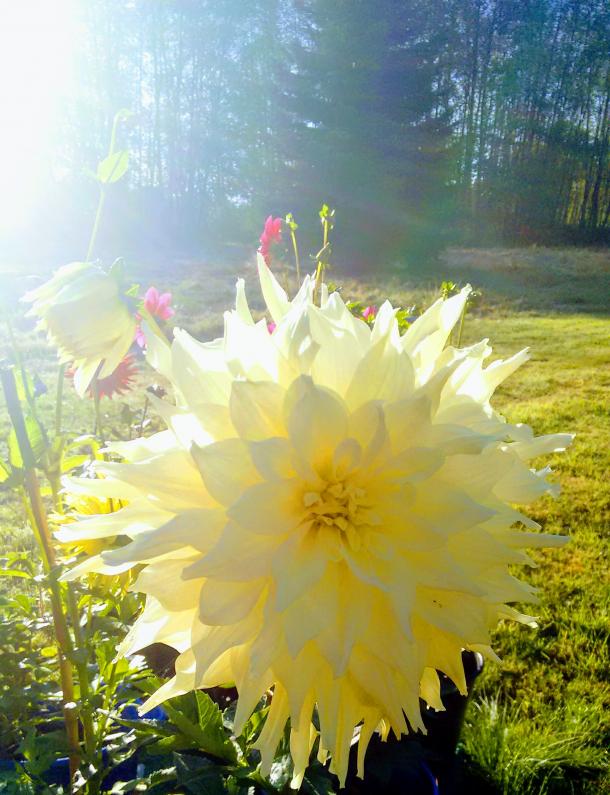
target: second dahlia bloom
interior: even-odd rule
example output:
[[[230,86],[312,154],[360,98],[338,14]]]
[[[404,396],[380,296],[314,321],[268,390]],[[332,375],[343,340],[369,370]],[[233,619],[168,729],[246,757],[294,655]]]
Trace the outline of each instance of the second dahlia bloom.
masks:
[[[77,393],[83,397],[94,377],[105,378],[115,370],[129,349],[135,334],[135,319],[121,293],[119,285],[113,275],[90,263],[75,262],[59,268],[49,281],[26,295],[23,300],[33,302],[28,314],[39,318],[38,327],[46,332],[50,343],[56,347],[62,363],[74,363],[74,382]]]
[[[441,710],[438,670],[466,690],[460,650],[470,648],[492,657],[490,633],[500,617],[532,623],[507,603],[535,601],[534,589],[511,574],[508,565],[532,563],[523,548],[558,545],[565,539],[531,532],[539,527],[515,508],[557,488],[547,481],[548,469],[531,470],[527,460],[564,448],[572,438],[563,434],[535,437],[530,427],[509,424],[491,408],[489,400],[496,386],[528,358],[526,351],[484,367],[491,350],[486,341],[461,350],[445,346],[470,291],[432,305],[401,337],[391,304],[381,305],[372,328],[349,312],[338,293],[321,292],[321,306],[313,305],[314,282],[309,276],[291,302],[259,256],[261,289],[276,330],[269,335],[266,319],[254,323],[239,280],[235,311],[226,312],[224,337],[204,345],[178,329],[171,350],[155,339],[148,357],[174,385],[176,403],[155,402],[168,427],[152,437],[110,446],[126,463],[97,463],[100,480],[72,480],[71,489],[129,501],[122,511],[69,525],[62,530],[62,541],[128,535],[132,542],[91,558],[71,572],[72,578],[91,570],[111,574],[143,565],[133,588],[147,595],[146,608],[121,647],[125,655],[157,641],[177,648],[176,675],[151,697],[143,709],[190,690],[234,682],[240,695],[234,726],[238,733],[264,693],[273,689],[270,711],[257,742],[267,774],[288,718],[295,787],[299,786],[319,731],[319,759],[331,758],[331,768],[344,783],[354,730],[359,724],[358,773],[363,776],[365,751],[373,732],[423,730],[419,699]]]

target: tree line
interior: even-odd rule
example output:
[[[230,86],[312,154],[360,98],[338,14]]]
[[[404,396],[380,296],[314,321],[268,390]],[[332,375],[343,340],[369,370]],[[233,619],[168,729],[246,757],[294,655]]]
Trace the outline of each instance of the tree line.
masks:
[[[129,184],[121,195],[120,232],[187,249],[227,242],[255,242],[263,217],[293,212],[306,238],[314,235],[314,215],[323,201],[337,207],[337,247],[353,262],[423,257],[447,243],[607,242],[610,222],[609,137],[610,67],[610,8],[603,0],[326,0],[89,0],[81,4],[83,33],[79,53],[79,92],[71,98],[66,118],[62,154],[76,182],[104,150],[113,113],[124,106],[135,112],[122,134],[131,152]]]

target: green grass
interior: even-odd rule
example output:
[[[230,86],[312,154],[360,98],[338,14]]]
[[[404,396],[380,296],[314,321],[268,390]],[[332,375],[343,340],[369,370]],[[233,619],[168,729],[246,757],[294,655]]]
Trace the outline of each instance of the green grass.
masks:
[[[540,588],[539,630],[505,623],[495,632],[495,647],[503,660],[502,667],[488,663],[478,681],[463,732],[463,751],[466,767],[482,776],[481,785],[468,791],[520,794],[595,793],[610,787],[607,750],[610,741],[609,639],[608,541],[610,526],[610,316],[610,258],[607,252],[541,249],[450,252],[435,272],[405,274],[396,270],[359,280],[332,273],[346,297],[377,304],[387,296],[399,305],[424,304],[432,298],[442,278],[482,288],[483,297],[466,323],[464,343],[489,336],[495,355],[502,356],[530,345],[533,357],[497,393],[494,404],[510,421],[530,423],[538,434],[565,430],[577,434],[571,449],[549,461],[563,490],[558,500],[542,499],[527,511],[548,533],[568,533],[572,541],[562,549],[533,552],[538,567],[527,573],[531,582]],[[235,275],[246,275],[250,297],[258,294],[251,264],[239,273],[189,263],[173,275],[157,270],[152,277],[141,267],[141,282],[175,290],[177,321],[205,339],[222,329],[221,310],[231,305]],[[13,500],[0,493],[0,542],[27,547],[31,542]],[[53,389],[55,366],[49,349],[23,325],[19,335],[30,362]],[[71,399],[66,415],[66,427],[79,432],[92,429],[92,406]],[[108,423],[121,432],[127,428],[120,403],[107,405]],[[43,398],[43,415],[52,416],[52,395]],[[132,398],[127,403],[136,412],[142,405]]]

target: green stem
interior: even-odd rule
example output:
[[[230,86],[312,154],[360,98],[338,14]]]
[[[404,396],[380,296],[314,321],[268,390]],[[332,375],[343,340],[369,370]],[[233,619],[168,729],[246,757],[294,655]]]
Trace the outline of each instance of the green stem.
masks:
[[[92,257],[105,202],[106,194],[105,186],[103,184],[100,189],[100,194],[96,214],[85,261],[89,262]],[[116,114],[113,121],[108,156],[113,154],[115,149],[118,126],[121,117],[120,114]]]
[[[98,739],[100,743],[103,741],[110,715],[111,700],[114,694],[114,689],[117,667],[117,662],[112,662],[110,670],[110,674],[106,683],[106,689],[103,698],[103,707],[104,712],[98,728]]]
[[[96,214],[92,231],[88,247],[85,261],[90,262],[94,249],[94,247],[98,232],[105,201],[106,192],[104,187],[101,187]]]
[[[80,689],[81,717],[85,747],[88,757],[91,758],[95,752],[96,742],[93,719],[93,711],[91,705],[91,692],[87,662],[86,658],[75,663],[78,675]],[[73,629],[76,651],[85,650],[83,635],[80,625],[80,617],[74,591],[68,586],[67,599]]]
[[[295,232],[291,228],[290,233],[294,252],[296,269],[297,281],[297,290],[301,287],[300,260]]]
[[[64,442],[62,435],[62,426],[63,396],[65,377],[65,364],[59,364],[57,380],[55,414],[55,438],[52,450],[53,453],[50,470],[47,474],[49,479],[57,512],[63,514],[64,510],[63,501],[60,493],[63,450]]]
[[[139,428],[138,433],[141,437],[143,434],[144,423],[146,419],[148,407],[149,407],[149,402],[148,395],[146,395],[144,405],[142,410],[141,419],[139,424]]]
[[[96,422],[95,433],[100,439],[103,446],[105,443],[105,439],[100,402],[100,398],[97,377],[95,377],[92,382],[91,386],[94,400],[94,405]]]
[[[56,436],[60,436],[62,431],[63,395],[65,378],[65,364],[60,364],[59,367],[56,394],[55,421],[55,432]]]

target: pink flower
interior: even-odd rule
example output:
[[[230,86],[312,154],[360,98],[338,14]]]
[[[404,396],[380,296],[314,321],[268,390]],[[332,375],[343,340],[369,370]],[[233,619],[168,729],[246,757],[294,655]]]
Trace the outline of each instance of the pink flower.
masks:
[[[138,321],[136,326],[135,337],[134,337],[137,344],[140,348],[144,348],[146,345],[146,338],[141,326],[140,321],[141,319],[138,315]]]
[[[275,331],[276,327],[276,323],[272,321],[271,321],[267,323],[267,327],[269,334],[271,334]]]
[[[270,248],[272,242],[281,242],[281,232],[282,218],[278,217],[274,219],[272,215],[269,215],[266,220],[263,231],[259,239],[261,244],[259,250],[268,265],[269,263]]]
[[[168,292],[160,294],[156,287],[152,286],[147,289],[144,298],[144,307],[152,316],[164,321],[170,318],[175,314],[174,309],[170,306],[172,299],[172,294]],[[136,312],[136,323],[135,340],[140,348],[144,348],[146,344],[146,338],[141,326],[142,316]]]
[[[366,320],[373,319],[376,315],[377,311],[377,307],[370,305],[365,308],[362,312],[362,317]]]
[[[170,306],[172,299],[172,294],[168,292],[160,294],[156,287],[152,286],[145,292],[144,305],[147,311],[152,315],[157,317],[162,320],[167,320],[175,314],[174,310]]]

